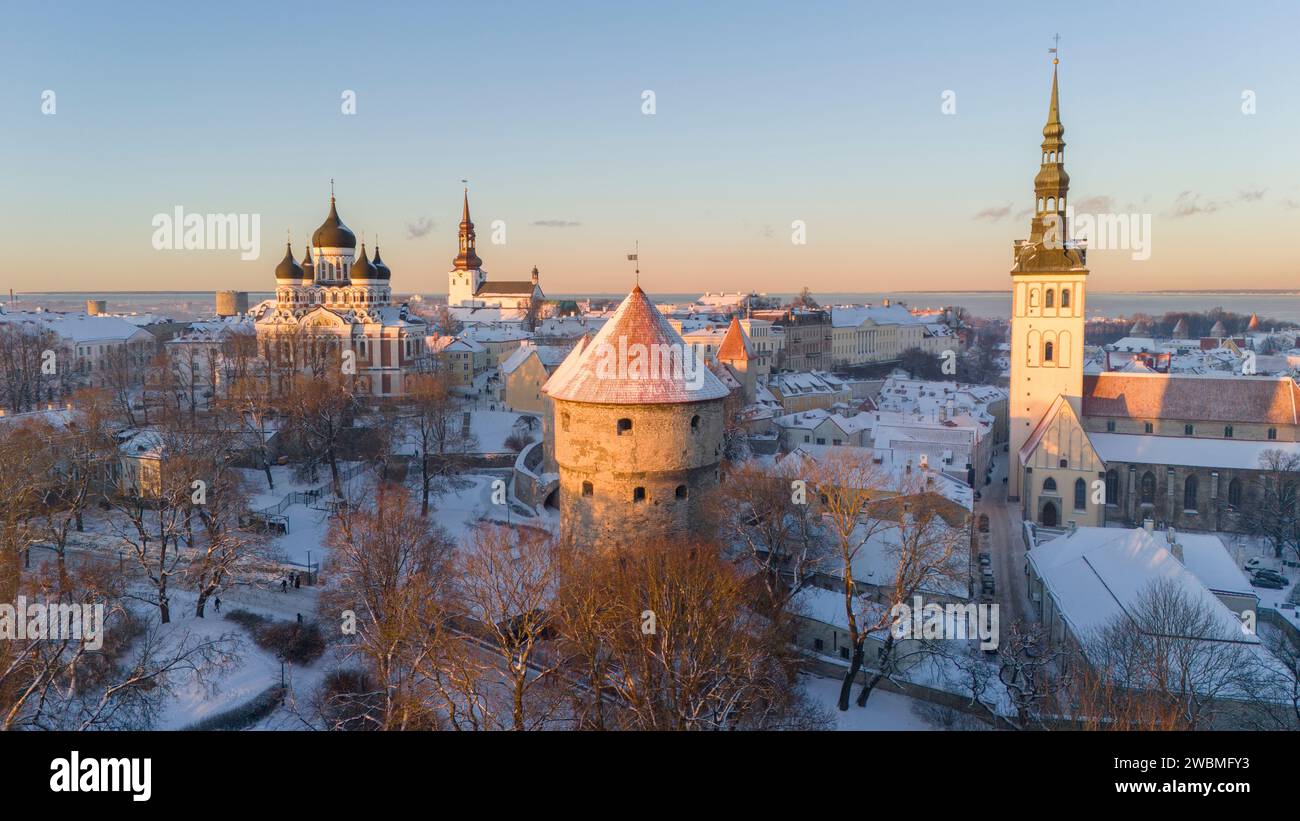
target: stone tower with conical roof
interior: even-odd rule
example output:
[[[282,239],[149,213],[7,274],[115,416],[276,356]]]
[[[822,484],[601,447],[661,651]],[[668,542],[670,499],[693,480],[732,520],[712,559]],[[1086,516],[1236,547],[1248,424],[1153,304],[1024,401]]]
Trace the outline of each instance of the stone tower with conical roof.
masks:
[[[1016,460],[1020,450],[1059,395],[1077,402],[1082,395],[1087,266],[1085,247],[1069,238],[1067,207],[1070,179],[1064,168],[1065,151],[1064,128],[1060,118],[1057,63],[1054,59],[1049,111],[1043,133],[1039,171],[1034,179],[1035,206],[1029,239],[1016,241],[1013,246],[1012,289],[1010,406],[1010,456],[1009,499],[1018,500],[1024,478]]]
[[[673,538],[689,532],[703,496],[719,482],[727,389],[637,286],[592,340],[574,350],[556,370],[543,388],[553,408],[550,442],[558,472],[562,540],[581,547],[613,547],[642,538]]]

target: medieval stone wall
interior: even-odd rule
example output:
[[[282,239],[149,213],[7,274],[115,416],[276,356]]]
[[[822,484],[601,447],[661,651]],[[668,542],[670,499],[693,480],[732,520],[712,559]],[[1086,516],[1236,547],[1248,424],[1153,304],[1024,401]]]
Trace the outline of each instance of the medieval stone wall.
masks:
[[[705,494],[718,483],[723,434],[723,404],[720,400],[682,404],[604,405],[554,401],[554,457],[560,472],[560,504],[563,538],[584,546],[612,546],[637,538],[674,536],[688,532]]]

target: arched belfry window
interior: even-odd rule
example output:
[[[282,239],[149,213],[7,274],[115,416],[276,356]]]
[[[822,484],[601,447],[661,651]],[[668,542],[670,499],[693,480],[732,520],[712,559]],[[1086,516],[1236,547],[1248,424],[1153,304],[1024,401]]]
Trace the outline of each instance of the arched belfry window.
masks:
[[[1070,293],[1069,289],[1062,289],[1061,294],[1061,307],[1066,308],[1070,307]]]
[[[1044,298],[1044,307],[1049,308],[1054,308],[1054,292],[1052,289],[1048,289],[1045,293]]]
[[[1049,362],[1054,361],[1054,343],[1049,341],[1044,344],[1044,354],[1043,358],[1044,362]]]

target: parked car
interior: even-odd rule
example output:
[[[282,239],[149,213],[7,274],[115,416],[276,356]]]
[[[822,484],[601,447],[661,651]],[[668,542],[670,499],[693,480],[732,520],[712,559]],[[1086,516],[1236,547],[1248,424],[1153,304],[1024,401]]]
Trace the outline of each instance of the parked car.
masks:
[[[1286,582],[1278,578],[1274,577],[1258,574],[1250,578],[1250,582],[1253,586],[1270,589],[1282,589],[1286,587]]]
[[[978,555],[978,561],[981,566],[991,566],[991,554],[988,552],[980,552]]]
[[[1246,561],[1244,566],[1247,571],[1253,572],[1257,570],[1266,568],[1266,560],[1261,557],[1252,557]]]
[[[987,514],[981,514],[978,521],[978,528],[980,533],[989,533],[989,518]]]
[[[1280,582],[1284,585],[1288,583],[1288,579],[1282,574],[1270,569],[1262,569],[1254,571],[1253,576],[1256,578],[1264,578]]]

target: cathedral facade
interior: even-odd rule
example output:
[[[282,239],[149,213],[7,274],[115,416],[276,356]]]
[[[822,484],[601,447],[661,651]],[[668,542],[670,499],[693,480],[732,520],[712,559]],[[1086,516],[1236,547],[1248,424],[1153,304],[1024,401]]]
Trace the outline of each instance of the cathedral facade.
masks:
[[[255,322],[260,350],[269,362],[280,362],[307,346],[327,350],[341,362],[348,361],[360,392],[377,397],[401,396],[407,379],[422,368],[427,360],[428,323],[410,312],[406,303],[394,303],[390,284],[391,274],[376,245],[373,261],[363,244],[358,255],[356,235],[340,219],[335,198],[331,194],[329,214],[314,234],[301,262],[296,259],[290,243],[275,270],[276,287],[274,303]]]

